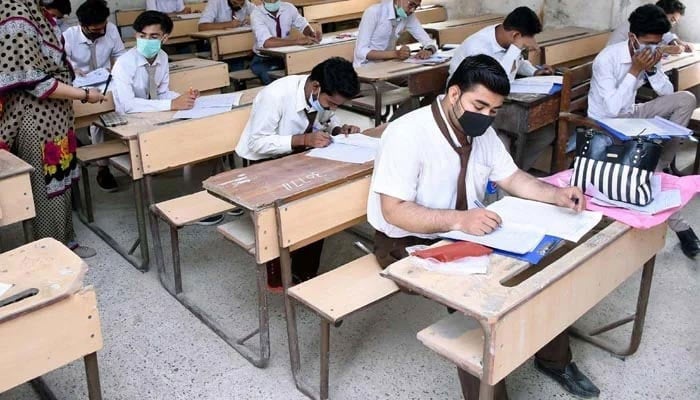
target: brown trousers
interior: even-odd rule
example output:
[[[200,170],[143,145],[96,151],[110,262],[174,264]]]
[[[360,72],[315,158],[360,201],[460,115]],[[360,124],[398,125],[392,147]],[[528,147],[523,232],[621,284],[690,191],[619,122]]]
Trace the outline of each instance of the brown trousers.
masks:
[[[405,248],[416,245],[430,245],[437,241],[415,237],[391,238],[376,230],[375,236],[374,253],[380,265],[385,268],[395,262],[408,256]],[[562,332],[535,354],[536,359],[546,367],[562,369],[571,362],[572,356],[569,344],[569,338],[566,332]],[[479,400],[480,379],[459,368],[458,374],[463,394],[465,400]],[[495,385],[495,400],[504,400],[508,399],[504,380]]]

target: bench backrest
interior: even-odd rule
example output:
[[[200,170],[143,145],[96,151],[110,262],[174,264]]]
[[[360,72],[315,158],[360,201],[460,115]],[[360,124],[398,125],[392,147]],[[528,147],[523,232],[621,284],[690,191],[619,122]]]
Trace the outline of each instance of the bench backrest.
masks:
[[[564,71],[560,107],[560,112],[565,112],[581,114],[586,112],[588,104],[588,95],[590,88],[590,81],[592,77],[592,61],[572,68],[565,68]]]

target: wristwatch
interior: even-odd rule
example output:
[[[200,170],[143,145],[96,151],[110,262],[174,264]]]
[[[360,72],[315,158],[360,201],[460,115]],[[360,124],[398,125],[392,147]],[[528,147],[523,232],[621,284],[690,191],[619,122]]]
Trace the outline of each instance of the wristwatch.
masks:
[[[89,98],[89,89],[85,88],[82,89],[85,91],[85,97],[79,101],[84,104],[87,103]]]

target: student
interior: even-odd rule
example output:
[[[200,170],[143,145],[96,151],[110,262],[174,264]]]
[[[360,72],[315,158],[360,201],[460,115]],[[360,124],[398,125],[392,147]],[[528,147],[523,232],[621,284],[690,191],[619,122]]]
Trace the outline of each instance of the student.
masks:
[[[269,75],[269,71],[282,68],[284,64],[282,60],[265,56],[260,54],[260,49],[280,47],[292,45],[307,45],[320,42],[322,36],[321,32],[315,32],[304,17],[300,15],[294,4],[277,0],[263,0],[262,7],[256,7],[251,16],[251,25],[255,39],[254,50],[254,55],[251,65],[251,69],[255,75],[259,77],[264,85],[269,84],[272,80]],[[291,28],[295,28],[303,33],[303,37],[295,39],[290,37]]]
[[[68,28],[63,34],[66,53],[76,75],[81,76],[96,69],[103,68],[110,70],[115,60],[125,52],[125,47],[116,26],[108,21],[110,10],[104,0],[88,0],[78,7],[76,14],[80,25]],[[99,187],[104,191],[113,192],[117,190],[117,182],[109,170],[107,160],[97,161],[98,166],[97,181]],[[102,129],[90,126],[90,134],[93,144],[104,142],[104,134]]]
[[[685,6],[680,0],[660,0],[655,4],[663,9],[672,27],[676,25],[685,13]],[[693,48],[692,44],[681,41],[676,34],[670,31],[663,34],[661,43],[665,44],[664,52],[670,54],[679,54],[683,52],[692,52]],[[627,41],[630,30],[630,23],[627,21],[614,30],[610,36],[607,46],[617,43]]]
[[[199,21],[198,29],[202,31],[224,29],[236,28],[241,26],[250,25],[250,17],[256,7],[248,0],[209,0],[205,8]]]
[[[52,0],[50,1],[42,1],[41,3],[43,8],[49,15],[53,16],[58,26],[63,33],[67,28],[64,22],[64,18],[68,16],[71,12],[72,8],[70,0]]]
[[[452,75],[465,57],[481,54],[486,54],[497,60],[506,71],[510,81],[514,80],[517,74],[527,76],[551,74],[553,71],[551,67],[544,65],[539,70],[522,55],[539,49],[534,36],[542,31],[542,24],[534,11],[526,7],[518,7],[508,14],[502,24],[488,26],[467,38],[454,53],[449,69],[449,74]],[[532,167],[539,157],[554,140],[556,133],[553,125],[538,130],[527,135],[521,168],[526,171]],[[500,135],[507,147],[510,147],[510,139],[506,136]]]
[[[334,111],[359,93],[359,79],[350,62],[338,57],[324,61],[313,68],[310,75],[291,75],[275,81],[261,91],[254,100],[250,117],[235,151],[244,160],[255,163],[311,148],[316,148],[328,146],[333,135],[358,133],[360,129],[356,126],[341,124],[334,115]],[[296,281],[302,281],[314,277],[318,270],[323,240],[293,252],[293,271]],[[279,262],[268,264],[268,286],[273,287],[281,286]]]
[[[502,222],[495,212],[476,207],[476,202],[483,200],[488,180],[494,181],[512,195],[569,208],[579,212],[585,208],[585,197],[577,187],[559,188],[538,180],[517,167],[490,125],[510,89],[508,77],[498,62],[485,54],[466,57],[452,75],[445,95],[438,97],[431,106],[421,108],[398,119],[387,126],[377,154],[368,201],[368,221],[376,230],[374,252],[380,265],[385,267],[407,256],[406,247],[419,244],[431,244],[439,241],[439,233],[456,230],[476,235],[489,234]],[[562,385],[568,392],[581,397],[595,397],[600,390],[573,364],[568,335],[563,331],[535,355],[535,367]],[[479,379],[460,369],[459,376],[465,400],[479,399]],[[496,399],[507,399],[504,380],[496,386]]]
[[[593,119],[608,118],[652,118],[658,116],[668,119],[682,126],[687,126],[696,106],[696,97],[687,91],[675,92],[673,86],[660,63],[663,54],[656,48],[662,41],[662,36],[670,30],[671,25],[663,9],[650,3],[636,9],[629,17],[630,32],[626,41],[617,43],[603,49],[594,60],[590,92],[588,96],[588,116]],[[678,212],[670,217],[669,226],[677,235],[680,241],[682,250],[687,257],[693,258],[700,253],[700,241],[690,226]],[[657,170],[668,168],[676,154],[680,143],[678,138],[665,142]],[[648,102],[635,104],[637,90],[648,81],[659,97]]]
[[[183,0],[146,0],[146,10],[160,11],[169,15],[182,14],[188,14],[192,12],[190,7],[186,7]]]
[[[404,31],[408,31],[423,47],[416,56],[422,59],[429,58],[437,49],[435,41],[431,39],[422,27],[414,12],[421,4],[421,0],[381,0],[381,2],[373,5],[366,9],[361,20],[354,55],[354,67],[370,62],[395,59],[403,60],[409,58],[411,52],[406,45],[397,50],[396,45],[397,40]]]

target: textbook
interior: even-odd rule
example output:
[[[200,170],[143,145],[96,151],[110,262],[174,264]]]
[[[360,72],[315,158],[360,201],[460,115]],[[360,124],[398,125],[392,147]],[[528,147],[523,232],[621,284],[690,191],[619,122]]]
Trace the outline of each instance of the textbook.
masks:
[[[649,136],[661,138],[676,137],[687,137],[693,134],[692,130],[658,116],[649,119],[637,118],[602,118],[597,121],[606,131],[622,141],[626,141],[639,136]]]

